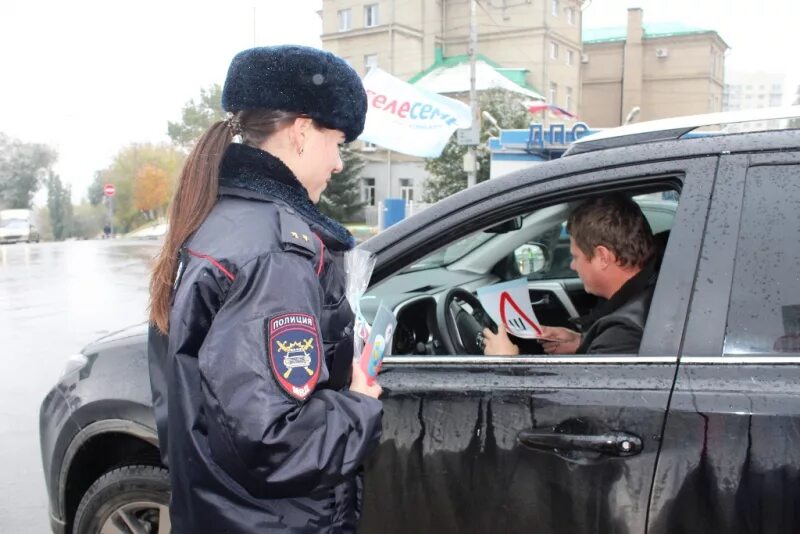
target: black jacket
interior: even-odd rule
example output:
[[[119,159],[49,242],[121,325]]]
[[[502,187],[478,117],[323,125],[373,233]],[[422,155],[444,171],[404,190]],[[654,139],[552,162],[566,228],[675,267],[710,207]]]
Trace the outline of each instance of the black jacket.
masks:
[[[638,273],[624,284],[610,299],[599,304],[592,313],[579,319],[579,324],[584,325],[582,341],[575,354],[638,354],[645,324],[657,279],[656,262],[652,260]]]
[[[162,453],[170,471],[172,493],[170,509],[173,533],[354,532],[358,519],[361,491],[359,472],[362,461],[377,444],[381,428],[381,402],[345,389],[352,358],[352,314],[344,292],[343,252],[352,247],[352,238],[345,229],[318,211],[287,166],[264,151],[234,143],[227,149],[220,171],[220,198],[208,217],[182,249],[174,288],[168,340],[151,329],[149,354],[154,405]]]

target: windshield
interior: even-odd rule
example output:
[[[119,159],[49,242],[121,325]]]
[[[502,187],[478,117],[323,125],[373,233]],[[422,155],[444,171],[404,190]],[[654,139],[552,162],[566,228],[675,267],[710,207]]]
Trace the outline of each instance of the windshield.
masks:
[[[15,219],[8,220],[0,220],[0,228],[13,229],[27,229],[28,225],[27,221]]]
[[[426,257],[420,261],[406,268],[404,272],[409,272],[445,266],[456,261],[477,248],[490,239],[495,234],[483,233],[479,233],[471,235],[448,246]]]

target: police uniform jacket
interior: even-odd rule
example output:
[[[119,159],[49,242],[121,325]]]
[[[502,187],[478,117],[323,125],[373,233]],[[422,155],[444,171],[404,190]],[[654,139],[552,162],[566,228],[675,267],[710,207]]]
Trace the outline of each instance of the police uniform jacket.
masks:
[[[342,255],[353,243],[346,229],[320,213],[289,169],[269,153],[240,144],[231,144],[221,164],[219,199],[204,223],[183,246],[176,275],[168,338],[150,329],[149,356],[154,406],[162,455],[169,468],[172,490],[170,507],[173,533],[347,532],[356,529],[361,498],[360,464],[378,443],[381,427],[381,402],[346,389],[352,358],[352,314],[345,295]]]

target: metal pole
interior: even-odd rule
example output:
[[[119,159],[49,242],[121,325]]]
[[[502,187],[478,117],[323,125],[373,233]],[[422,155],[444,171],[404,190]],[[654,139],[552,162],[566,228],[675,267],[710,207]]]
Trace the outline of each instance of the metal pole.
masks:
[[[476,89],[476,57],[477,35],[476,4],[476,0],[470,0],[470,20],[469,43],[468,53],[470,61],[470,105],[472,116],[472,124],[471,128],[474,130],[479,128],[479,124],[478,107]],[[476,150],[474,145],[469,145],[468,151],[470,162],[472,168],[467,174],[467,186],[472,188],[477,182],[477,165]]]
[[[105,197],[107,208],[107,216],[108,226],[110,230],[108,238],[109,237],[110,239],[113,235],[114,229],[114,214],[113,197],[106,195]]]
[[[394,77],[395,56],[394,35],[393,31],[395,22],[395,0],[392,0],[391,5],[391,18],[389,28],[389,36],[390,56],[389,73]],[[392,192],[392,151],[387,148],[387,183],[386,196],[383,198],[391,198]]]
[[[392,190],[392,151],[387,148],[387,183],[386,196],[383,198],[391,198]]]

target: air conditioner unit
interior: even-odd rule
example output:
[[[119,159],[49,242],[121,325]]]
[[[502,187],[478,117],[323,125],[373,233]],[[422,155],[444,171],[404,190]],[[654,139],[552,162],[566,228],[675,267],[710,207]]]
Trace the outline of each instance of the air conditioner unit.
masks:
[[[589,62],[589,56],[586,54],[582,54],[580,59],[582,64],[585,64]]]
[[[664,48],[660,48],[656,49],[655,54],[657,58],[664,58],[668,57],[669,54],[668,49]]]

